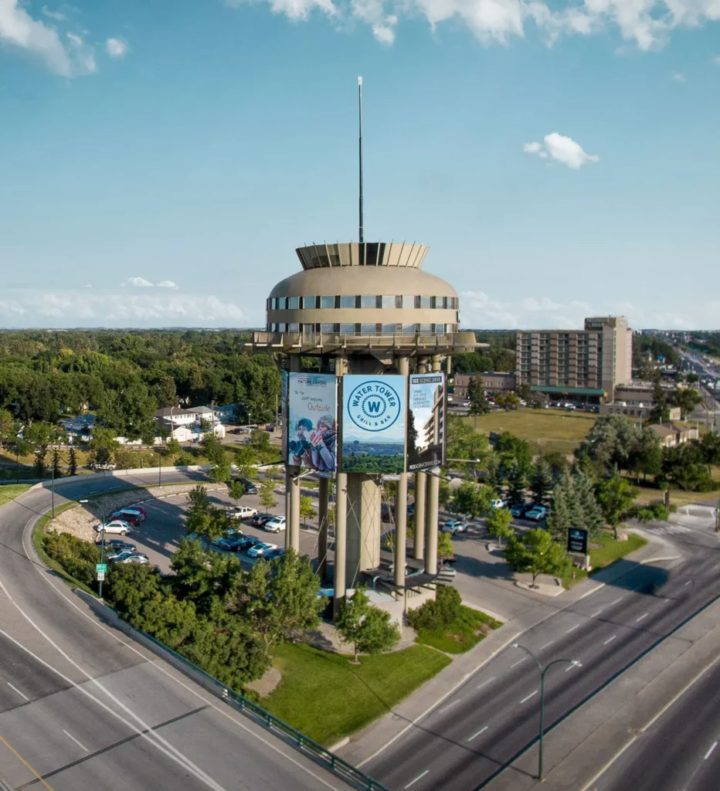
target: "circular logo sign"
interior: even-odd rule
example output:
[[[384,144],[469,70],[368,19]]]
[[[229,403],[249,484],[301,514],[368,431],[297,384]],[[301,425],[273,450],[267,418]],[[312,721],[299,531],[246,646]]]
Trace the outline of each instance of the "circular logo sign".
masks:
[[[347,402],[347,409],[350,419],[360,428],[367,431],[376,432],[384,431],[396,422],[400,414],[400,399],[395,389],[381,380],[368,380],[359,385],[351,392]]]

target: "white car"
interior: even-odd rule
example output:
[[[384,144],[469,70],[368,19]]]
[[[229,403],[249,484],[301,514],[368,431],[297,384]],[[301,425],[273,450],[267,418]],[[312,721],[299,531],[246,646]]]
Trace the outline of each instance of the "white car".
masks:
[[[252,558],[256,558],[263,557],[265,553],[278,549],[277,545],[269,543],[260,542],[255,544],[247,550],[247,555]]]
[[[286,516],[278,516],[271,519],[264,523],[263,528],[265,531],[277,533],[286,530]]]
[[[506,504],[503,500],[499,499],[494,499],[491,503],[491,507],[494,509],[502,509],[502,508],[506,507]]]
[[[226,510],[229,516],[234,519],[242,520],[251,518],[257,514],[257,509],[246,506],[231,506]]]
[[[104,524],[98,523],[94,528],[95,532],[108,534],[125,535],[131,530],[130,526],[127,522],[117,519],[116,519]]]

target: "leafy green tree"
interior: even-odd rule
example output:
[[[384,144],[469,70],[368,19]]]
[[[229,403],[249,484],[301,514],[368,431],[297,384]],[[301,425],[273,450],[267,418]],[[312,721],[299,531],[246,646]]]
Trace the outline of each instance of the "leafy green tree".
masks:
[[[304,527],[306,526],[307,520],[312,520],[317,516],[317,512],[314,507],[313,500],[310,496],[301,496],[300,501],[300,515],[303,520]]]
[[[450,415],[448,421],[447,456],[450,460],[457,459],[475,462],[473,465],[463,465],[463,468],[467,466],[475,473],[483,468],[491,454],[488,437],[477,432],[470,423],[458,417]],[[448,461],[449,466],[453,468],[453,461]]]
[[[502,548],[503,540],[514,535],[514,529],[511,527],[512,515],[507,507],[502,509],[494,509],[486,519],[486,526],[489,534],[498,540]]]
[[[208,616],[213,613],[218,614],[225,609],[225,599],[238,583],[238,578],[242,573],[240,562],[234,555],[205,550],[199,541],[182,538],[177,551],[172,556],[171,565],[174,575],[171,579],[173,588],[179,600],[193,600],[199,614]]]
[[[696,407],[703,403],[703,399],[699,392],[694,388],[690,387],[678,388],[673,394],[671,398],[671,404],[676,407],[680,408],[682,417],[685,418],[694,411]]]
[[[671,484],[686,491],[710,491],[715,488],[709,468],[704,462],[705,456],[700,443],[688,443],[675,447],[662,449],[662,477]]]
[[[44,477],[46,470],[46,458],[49,445],[63,441],[65,438],[64,431],[57,426],[47,423],[37,422],[25,427],[23,431],[23,439],[32,446],[34,454],[36,459],[34,467],[35,473],[40,478]]]
[[[592,461],[607,472],[614,472],[618,469],[627,469],[629,460],[634,450],[650,448],[659,445],[659,439],[649,427],[643,426],[624,415],[605,415],[598,418],[577,453],[579,457],[587,456]]]
[[[599,482],[596,488],[597,500],[602,511],[605,522],[613,528],[614,539],[618,538],[618,527],[622,520],[627,518],[633,506],[638,493],[636,489],[631,485],[627,479],[619,476],[614,476]]]
[[[477,518],[487,513],[491,510],[492,491],[489,487],[465,481],[456,489],[453,498],[451,505],[454,512],[464,515],[466,517]]]
[[[115,452],[122,447],[116,439],[115,431],[111,429],[98,426],[93,431],[89,445],[92,461],[99,464],[105,464],[111,461]]]
[[[438,531],[438,545],[437,552],[438,556],[442,561],[446,558],[451,558],[454,554],[454,548],[450,534],[442,531]]]
[[[659,372],[656,372],[653,390],[653,407],[649,416],[649,424],[663,424],[669,422],[670,416],[668,401],[664,390],[662,386]]]
[[[174,438],[170,438],[166,443],[165,448],[167,454],[173,456],[181,452],[181,446],[178,440]]]
[[[517,463],[525,475],[531,469],[533,460],[533,455],[530,443],[525,440],[519,438],[509,432],[502,432],[498,438],[495,447],[495,451],[500,457],[502,466],[507,473],[513,462]]]
[[[529,478],[529,485],[533,495],[533,499],[536,504],[545,505],[549,502],[554,485],[554,481],[551,469],[546,459],[541,456],[532,467]]]
[[[232,480],[228,485],[228,495],[236,504],[244,496],[246,492],[245,485],[239,480]]]
[[[474,416],[486,414],[491,411],[485,395],[485,389],[482,377],[479,374],[470,378],[468,382],[467,393],[470,404],[470,414]]]
[[[186,531],[188,535],[195,535],[205,540],[206,547],[210,542],[221,537],[226,530],[233,526],[228,514],[224,511],[210,503],[205,487],[198,485],[191,490],[188,495],[189,504],[186,517]]]
[[[566,572],[570,564],[563,547],[554,542],[550,534],[546,531],[540,528],[527,531],[520,537],[514,536],[509,538],[505,552],[505,559],[511,569],[519,573],[524,573],[528,572],[532,574],[532,587],[536,586],[536,579],[541,574],[546,574],[562,577]]]
[[[211,465],[217,465],[224,462],[225,452],[217,437],[212,433],[206,433],[202,438],[200,444],[204,456],[210,461]]]
[[[266,511],[270,510],[277,506],[277,502],[275,498],[273,482],[264,481],[261,485],[259,490],[260,502]]]
[[[300,555],[290,548],[283,556],[269,563],[262,559],[255,564],[249,574],[237,578],[237,583],[229,598],[230,608],[251,624],[253,631],[259,635],[267,656],[273,646],[281,642],[297,640],[304,632],[315,628],[320,621],[319,614],[326,604],[326,599],[320,596],[320,579],[314,573],[310,559]]]
[[[631,511],[631,516],[644,524],[653,521],[668,521],[671,511],[665,506],[661,503],[653,503],[641,506],[635,506]]]
[[[498,393],[495,397],[495,405],[503,409],[508,410],[517,409],[520,405],[520,400],[517,393],[510,391]]]
[[[210,480],[216,483],[226,483],[230,481],[232,473],[230,460],[224,450],[220,456],[213,460],[212,466],[208,472],[208,476]]]
[[[336,621],[336,626],[343,640],[353,644],[354,656],[354,663],[359,664],[358,657],[360,653],[375,654],[389,650],[399,643],[400,631],[396,624],[390,623],[390,614],[371,605],[365,591],[357,588],[352,598],[346,598]]]
[[[5,448],[12,444],[17,435],[17,431],[16,422],[11,413],[5,409],[0,409],[0,448]]]
[[[698,445],[702,460],[708,467],[708,473],[711,474],[711,465],[720,465],[720,434],[712,432],[707,432],[701,438]]]

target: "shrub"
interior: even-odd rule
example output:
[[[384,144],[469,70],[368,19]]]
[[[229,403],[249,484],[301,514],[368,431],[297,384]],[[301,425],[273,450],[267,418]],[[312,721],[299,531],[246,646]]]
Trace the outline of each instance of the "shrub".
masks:
[[[407,614],[410,625],[417,631],[422,630],[437,630],[449,625],[459,617],[462,599],[458,591],[452,586],[438,588],[436,592],[436,599],[425,603],[422,607]]]
[[[96,545],[87,542],[67,533],[53,531],[46,534],[43,542],[44,548],[49,557],[56,561],[73,577],[89,587],[94,587],[96,575],[95,567],[100,561],[100,548]]]

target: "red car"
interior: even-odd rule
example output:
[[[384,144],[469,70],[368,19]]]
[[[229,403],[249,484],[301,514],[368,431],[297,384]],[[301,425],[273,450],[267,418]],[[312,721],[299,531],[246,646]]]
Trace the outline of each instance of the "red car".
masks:
[[[440,559],[443,564],[453,564],[457,562],[457,556],[453,555],[449,556],[440,558]]]
[[[123,511],[116,512],[112,516],[113,519],[120,519],[125,522],[134,527],[138,527],[141,523],[140,519],[129,514]]]

